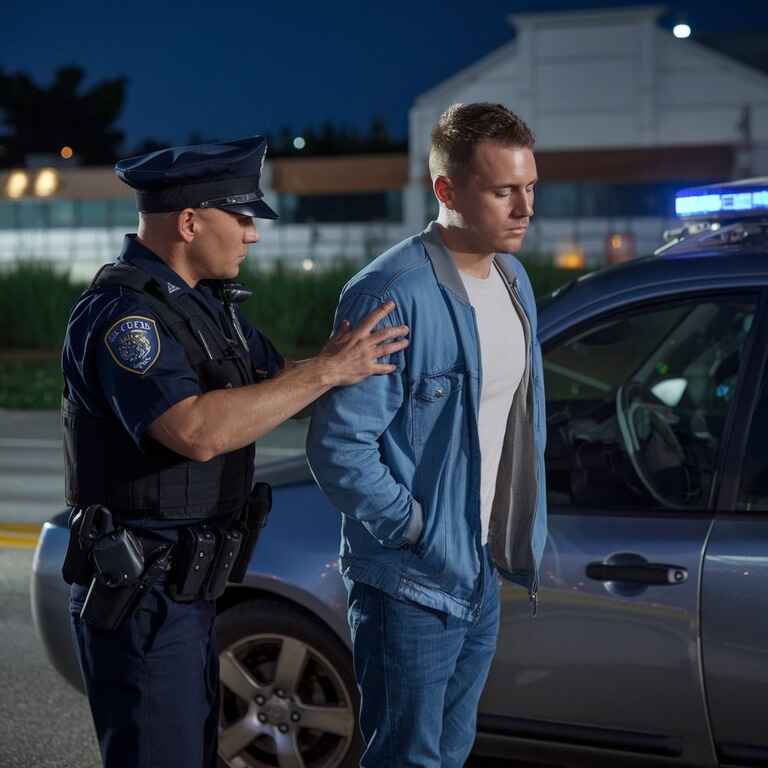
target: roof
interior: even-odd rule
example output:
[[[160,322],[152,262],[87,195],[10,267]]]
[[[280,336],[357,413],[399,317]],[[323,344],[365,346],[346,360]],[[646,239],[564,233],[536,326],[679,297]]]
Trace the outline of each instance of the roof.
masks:
[[[555,291],[551,300],[546,299],[540,303],[539,328],[543,340],[581,320],[622,307],[634,302],[668,297],[684,291],[704,291],[742,288],[747,289],[768,285],[768,243],[761,246],[739,246],[709,250],[681,252],[670,250],[659,256],[647,256],[585,275]]]

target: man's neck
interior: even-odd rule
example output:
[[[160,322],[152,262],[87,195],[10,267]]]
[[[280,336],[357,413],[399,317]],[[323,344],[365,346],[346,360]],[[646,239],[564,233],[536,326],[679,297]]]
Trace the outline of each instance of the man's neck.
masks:
[[[153,253],[173,271],[191,288],[195,288],[200,278],[192,273],[188,266],[186,257],[176,249],[172,247],[164,247],[163,243],[153,241],[152,239],[138,235],[137,238],[138,242]]]
[[[494,255],[494,253],[482,252],[472,248],[463,231],[457,227],[452,227],[438,219],[437,225],[438,231],[445,246],[449,252],[458,270],[473,277],[484,279],[489,277]]]

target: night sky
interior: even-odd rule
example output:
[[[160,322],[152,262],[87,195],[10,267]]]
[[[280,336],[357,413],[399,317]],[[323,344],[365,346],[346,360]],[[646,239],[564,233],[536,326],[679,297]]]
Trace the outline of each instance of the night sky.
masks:
[[[408,109],[417,96],[512,38],[506,19],[508,13],[633,5],[638,3],[554,0],[523,1],[475,0],[436,2],[393,0],[383,3],[282,1],[238,6],[230,2],[202,3],[90,0],[72,3],[14,1],[4,8],[0,32],[0,67],[7,72],[20,70],[47,85],[58,66],[75,64],[87,71],[88,83],[124,75],[128,78],[127,100],[119,126],[125,133],[128,148],[148,136],[167,143],[183,143],[193,132],[212,139],[276,131],[286,125],[298,132],[305,126],[319,126],[325,119],[365,130],[373,116],[382,116],[393,135],[406,135]],[[670,13],[662,22],[670,27],[682,12],[696,35],[768,28],[768,2],[729,1],[727,16],[722,11],[722,0],[690,0],[666,3]]]

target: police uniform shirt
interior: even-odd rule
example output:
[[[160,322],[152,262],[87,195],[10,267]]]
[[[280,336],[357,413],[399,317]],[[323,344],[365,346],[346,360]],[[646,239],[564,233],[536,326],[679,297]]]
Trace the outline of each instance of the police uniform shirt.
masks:
[[[181,344],[166,332],[138,293],[127,289],[90,294],[79,301],[72,314],[64,343],[62,365],[69,398],[96,416],[101,416],[111,410],[139,447],[149,425],[176,403],[203,392]],[[135,265],[160,281],[172,302],[186,292],[201,304],[227,336],[232,336],[224,322],[224,307],[207,286],[199,285],[193,289],[155,254],[140,243],[135,235],[128,235],[118,261]],[[247,322],[238,309],[238,315],[251,357],[253,368],[269,377],[275,376],[283,365],[283,359],[269,340]]]

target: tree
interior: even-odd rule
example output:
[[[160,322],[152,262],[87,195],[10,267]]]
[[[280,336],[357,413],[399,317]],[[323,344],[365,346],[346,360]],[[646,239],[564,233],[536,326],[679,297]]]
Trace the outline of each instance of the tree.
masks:
[[[34,83],[28,75],[20,72],[8,74],[0,72],[0,111],[9,134],[5,139],[5,152],[1,161],[5,164],[22,164],[30,154],[58,154],[62,146],[70,146],[81,163],[91,165],[112,164],[115,160],[124,134],[114,126],[122,111],[125,97],[126,78],[101,81],[85,91],[82,86],[85,74],[80,67],[71,66],[58,69],[52,84],[47,88]]]

